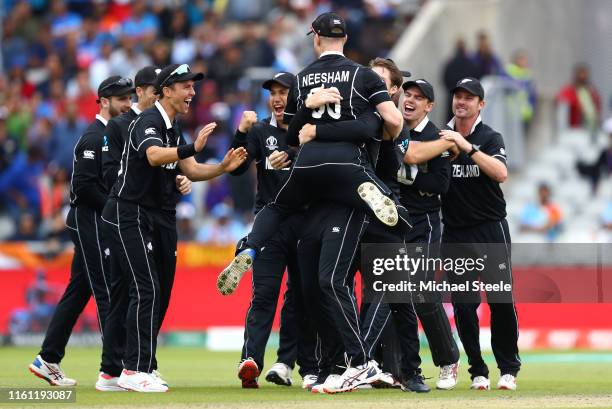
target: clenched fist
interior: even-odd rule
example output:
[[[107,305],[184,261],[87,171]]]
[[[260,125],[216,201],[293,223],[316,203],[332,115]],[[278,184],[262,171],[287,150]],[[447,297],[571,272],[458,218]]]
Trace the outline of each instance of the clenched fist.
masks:
[[[238,129],[239,129],[239,131],[243,133],[247,133],[257,121],[257,116],[256,112],[252,111],[244,111],[241,118]]]

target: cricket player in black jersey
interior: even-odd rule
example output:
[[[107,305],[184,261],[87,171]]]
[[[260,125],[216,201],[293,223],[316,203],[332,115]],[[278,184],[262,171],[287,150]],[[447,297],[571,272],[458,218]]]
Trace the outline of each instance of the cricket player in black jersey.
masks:
[[[378,302],[370,309],[362,303],[362,333],[372,355],[386,323],[392,311],[397,330],[401,354],[402,390],[426,392],[430,389],[425,385],[420,371],[419,344],[415,308],[409,303],[388,305]],[[402,133],[401,141],[396,141],[401,149],[395,149],[395,143],[383,141],[377,163],[377,175],[393,190],[399,193],[404,187],[412,185],[418,173],[416,167],[411,170],[407,165],[413,164],[413,160],[426,161],[444,153],[455,144],[440,139],[435,128],[429,142],[409,142],[408,130]],[[456,382],[456,373],[453,381],[449,385],[448,373],[452,374],[459,357],[457,346],[453,339],[447,317],[441,304],[437,301],[428,303],[415,303],[416,311],[422,323],[431,346],[433,358],[437,366],[441,366],[441,376],[437,386],[446,389],[452,388]],[[320,136],[331,138],[350,129],[353,137],[361,137],[364,130],[371,128],[371,118],[365,115],[357,120],[315,126],[306,124],[300,132],[300,141],[305,142]],[[424,229],[424,225],[414,234],[408,233],[407,237],[400,231],[388,228],[375,220],[370,222],[362,239],[363,243],[402,243],[408,240],[428,243],[431,225]],[[378,58],[370,62],[370,66],[383,78],[395,103],[398,103],[402,82],[402,73],[392,61],[386,59]],[[339,376],[331,374],[321,389],[332,388]],[[424,108],[428,101],[424,100],[417,115],[419,124],[427,114]],[[302,251],[312,244],[306,241],[313,235],[309,230],[301,240]],[[418,127],[414,117],[404,115],[404,119],[408,120],[412,119],[412,127]],[[411,100],[410,111],[413,112],[415,107]],[[433,101],[433,88],[428,94]],[[305,258],[314,258],[314,255],[306,255]],[[401,166],[402,161],[408,162]],[[319,389],[316,385],[312,390]]]
[[[64,356],[66,347],[74,325],[92,295],[96,303],[99,324],[102,333],[110,306],[110,281],[108,269],[109,248],[107,242],[101,233],[101,212],[107,199],[108,191],[103,182],[102,175],[102,161],[103,137],[106,124],[111,118],[129,110],[131,95],[134,91],[131,79],[114,76],[103,80],[98,89],[98,102],[101,110],[75,145],[73,168],[70,189],[70,209],[66,221],[75,249],[69,283],[55,310],[44,339],[41,350],[29,368],[33,374],[56,386],[76,386],[76,380],[67,378],[59,365]]]
[[[121,157],[125,142],[129,136],[128,128],[130,124],[143,111],[153,106],[157,98],[155,87],[157,75],[161,70],[153,66],[147,66],[137,72],[135,78],[135,87],[137,102],[133,103],[129,111],[110,120],[106,128],[102,150],[102,168],[104,179],[109,191],[116,181],[120,167]],[[121,265],[110,265],[111,289],[111,310],[107,319],[103,344],[101,368],[95,388],[100,391],[120,391],[125,389],[116,386],[116,377],[109,375],[106,371],[120,371],[126,342],[124,305],[128,295],[129,282],[121,272]],[[174,214],[174,209],[170,203],[167,210],[156,214],[153,248],[160,249],[155,253],[160,285],[160,310],[157,331],[161,328],[168,306],[176,268],[176,245],[177,239]],[[176,189],[185,196],[191,191],[191,181],[183,175],[176,175]],[[154,360],[152,373],[166,384],[157,370],[157,362]]]
[[[303,352],[304,331],[298,336],[298,323],[302,315],[299,311],[301,303],[297,271],[296,250],[298,235],[302,222],[302,214],[297,212],[292,214],[284,221],[277,234],[267,242],[265,248],[256,259],[253,266],[252,288],[253,292],[245,323],[244,341],[238,373],[243,388],[257,388],[259,374],[264,365],[265,348],[271,331],[284,272],[287,267],[289,277],[281,314],[280,338],[277,362],[266,372],[266,380],[281,385],[292,386],[291,374],[296,358],[296,351]],[[241,146],[247,150],[248,159],[231,174],[238,175],[247,171],[252,161],[257,163],[257,188],[255,210],[256,215],[268,202],[272,201],[281,184],[288,174],[291,154],[286,142],[286,133],[287,125],[283,123],[283,113],[286,106],[288,93],[296,78],[291,73],[281,72],[263,83],[262,87],[270,92],[268,103],[272,116],[257,122],[256,112],[250,111],[244,112],[231,145],[234,149]],[[312,354],[298,353],[298,362],[300,366],[300,372],[306,383],[316,371],[316,363]]]
[[[375,174],[364,147],[352,142],[336,142],[316,140],[300,148],[288,177],[273,201],[261,210],[246,243],[247,249],[240,253],[220,275],[218,281],[219,292],[226,295],[233,292],[243,274],[251,265],[256,254],[277,229],[280,222],[287,213],[317,199],[333,200],[377,217],[385,224],[393,226],[399,222],[409,228],[408,211],[394,204],[389,190]],[[285,122],[291,122],[288,133],[288,144],[298,146],[297,134],[304,123],[321,124],[355,119],[364,112],[376,109],[385,122],[383,126],[389,138],[394,138],[400,133],[403,121],[400,112],[390,99],[384,83],[373,71],[349,60],[342,53],[346,39],[346,24],[341,17],[333,13],[323,13],[313,22],[312,29],[314,47],[319,59],[308,66],[296,76],[296,85],[291,89],[285,113]],[[308,109],[304,102],[310,93],[325,84],[333,86],[339,91],[338,97],[315,110]]]
[[[127,342],[123,368],[119,376],[116,368],[105,370],[111,376],[119,387],[140,392],[165,392],[169,387],[152,374],[154,367],[160,309],[160,294],[159,273],[157,269],[156,254],[165,249],[155,249],[155,224],[159,216],[177,203],[176,176],[179,171],[193,181],[207,180],[237,168],[246,159],[246,151],[241,148],[228,151],[220,165],[198,164],[192,156],[201,151],[216,124],[207,124],[199,131],[193,143],[186,144],[176,119],[177,115],[187,113],[194,94],[194,82],[203,79],[203,74],[192,72],[187,64],[174,64],[162,69],[156,80],[156,91],[161,97],[152,107],[144,111],[129,126],[129,137],[124,145],[119,175],[103,210],[104,232],[111,244],[111,257],[116,257],[122,262],[113,265],[120,265],[130,284],[123,311],[127,311]]]
[[[480,112],[485,104],[483,87],[477,79],[468,77],[459,81],[453,91],[452,106],[454,117],[448,124],[450,129],[440,131],[441,137],[456,144],[461,151],[459,157],[453,162],[449,189],[442,197],[442,212],[444,227],[442,243],[499,243],[505,247],[505,256],[491,264],[511,275],[510,238],[506,215],[506,205],[500,185],[507,179],[506,153],[502,135],[482,122]],[[518,349],[518,320],[514,302],[499,303],[490,302],[491,318],[491,344],[501,376],[497,385],[498,389],[516,390],[516,377],[521,365]],[[481,354],[479,339],[479,324],[477,309],[480,303],[480,293],[474,293],[470,299],[458,301],[453,293],[453,304],[458,332],[468,358],[473,389],[490,390],[489,372]],[[477,272],[473,271],[460,276],[449,273],[449,279],[460,282],[477,279]]]

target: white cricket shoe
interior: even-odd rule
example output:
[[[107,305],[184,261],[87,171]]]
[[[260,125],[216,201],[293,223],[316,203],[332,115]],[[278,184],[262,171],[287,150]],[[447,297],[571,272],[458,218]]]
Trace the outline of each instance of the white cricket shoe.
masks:
[[[244,250],[234,257],[232,261],[219,275],[217,281],[217,290],[223,295],[229,295],[233,293],[237,287],[241,279],[246,272],[251,269],[254,261],[255,251],[249,248],[249,249]]]
[[[490,388],[490,383],[489,379],[483,376],[476,376],[472,381],[472,383],[470,387],[470,389],[477,390],[489,390]]]
[[[302,388],[305,389],[310,389],[316,382],[318,378],[318,376],[317,375],[309,374],[310,375],[306,375],[303,377]]]
[[[500,377],[500,378],[497,384],[497,389],[504,390],[517,390],[516,377],[510,374],[505,374]]]
[[[117,384],[120,377],[115,377],[111,375],[107,374],[103,372],[100,372],[95,387],[96,390],[104,392],[123,392],[128,391]]]
[[[344,373],[342,375],[338,385],[332,385],[330,388],[324,387],[324,392],[330,394],[348,392],[356,389],[358,386],[367,384],[369,385],[379,381],[383,373],[378,366],[377,362],[371,359],[370,361],[362,365],[355,367],[348,366]]]
[[[121,374],[117,383],[122,388],[138,392],[150,393],[167,392],[168,387],[160,383],[157,378],[150,373],[135,371],[124,369]]]
[[[336,388],[340,386],[341,379],[341,375],[337,374],[329,374],[323,383],[313,385],[311,389],[311,393],[326,393],[324,388]]]
[[[158,382],[167,387],[168,387],[168,385],[167,381],[164,380],[161,374],[158,370],[153,370],[151,374],[154,377],[158,380]]]
[[[440,390],[451,390],[457,385],[458,381],[458,373],[459,361],[453,364],[442,366],[440,370],[439,378],[436,384],[436,388]]]
[[[283,363],[277,362],[267,371],[265,379],[269,382],[279,385],[286,386],[292,386],[292,381],[291,376],[292,370],[289,366]]]
[[[52,386],[69,387],[77,385],[77,381],[73,379],[66,377],[59,364],[51,363],[44,361],[40,355],[37,355],[33,362],[29,366],[29,371],[36,376],[46,381]]]
[[[399,218],[396,206],[392,199],[384,195],[376,185],[370,182],[365,182],[358,186],[358,193],[363,201],[370,207],[378,219],[384,224],[390,226],[395,226],[398,222]]]

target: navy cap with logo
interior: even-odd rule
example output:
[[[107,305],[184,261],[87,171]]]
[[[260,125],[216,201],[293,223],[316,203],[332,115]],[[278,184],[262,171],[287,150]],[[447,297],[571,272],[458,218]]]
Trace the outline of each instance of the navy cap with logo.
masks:
[[[204,74],[192,72],[188,64],[173,64],[163,68],[158,74],[156,83],[155,84],[157,93],[161,93],[162,88],[178,82],[193,81],[199,81],[204,78]]]
[[[429,82],[424,79],[416,79],[418,80],[413,80],[405,82],[402,86],[403,89],[406,90],[411,87],[417,87],[430,102],[434,102],[434,91],[433,87]]]
[[[462,89],[476,96],[480,97],[480,99],[484,100],[484,90],[479,80],[473,77],[467,77],[458,81],[454,88],[451,90],[451,94],[454,94],[458,89]]]
[[[291,88],[295,81],[295,77],[293,74],[286,72],[280,72],[275,74],[273,78],[267,80],[262,84],[262,88],[270,90],[273,84],[278,84],[286,88]]]
[[[154,66],[146,66],[137,72],[135,76],[135,87],[141,87],[149,85],[156,85],[157,76],[162,70]]]
[[[99,98],[115,96],[121,96],[134,93],[135,89],[134,90],[133,82],[131,78],[126,78],[119,76],[111,76],[102,81],[99,86],[97,91],[98,97],[98,101],[99,103]]]
[[[320,15],[313,21],[311,28],[307,35],[314,33],[324,37],[333,37],[340,38],[346,36],[347,32],[345,20],[335,13],[328,12]]]

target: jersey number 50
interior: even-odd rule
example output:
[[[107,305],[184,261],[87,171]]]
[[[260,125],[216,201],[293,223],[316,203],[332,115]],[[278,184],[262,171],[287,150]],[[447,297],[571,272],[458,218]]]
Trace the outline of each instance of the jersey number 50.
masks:
[[[334,103],[332,104],[328,103],[317,108],[312,111],[312,117],[316,119],[321,119],[325,111],[327,111],[328,115],[332,118],[336,120],[340,119],[341,115],[341,107],[340,103]],[[314,89],[310,91],[311,95],[315,91]]]

